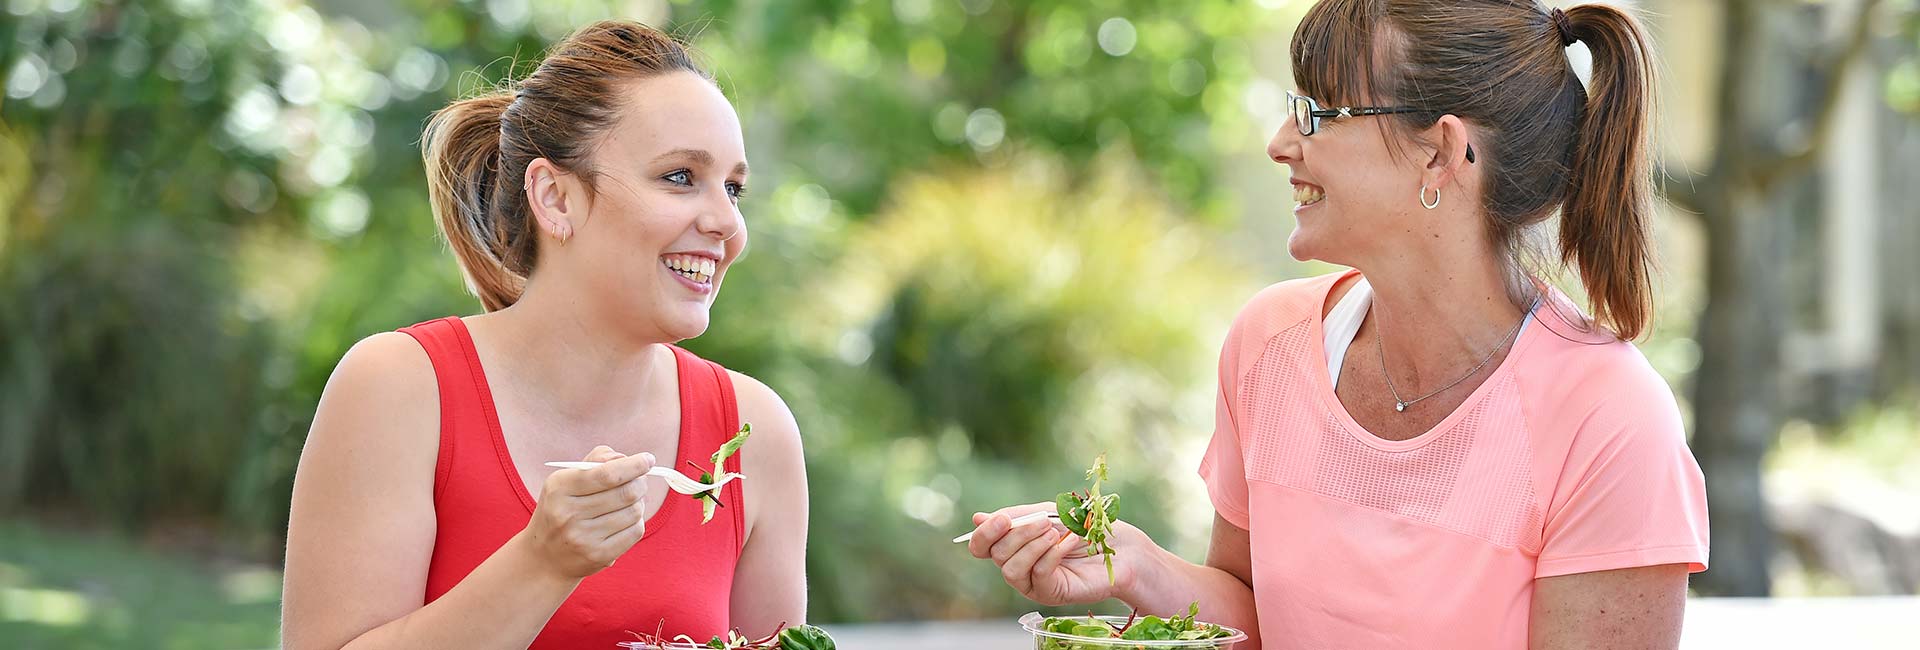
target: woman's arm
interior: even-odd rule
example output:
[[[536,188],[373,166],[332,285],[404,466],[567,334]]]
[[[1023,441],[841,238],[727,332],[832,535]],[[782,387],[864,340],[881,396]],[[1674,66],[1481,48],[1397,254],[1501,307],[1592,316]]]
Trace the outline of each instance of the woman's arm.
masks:
[[[1256,650],[1260,647],[1259,631],[1251,584],[1251,565],[1249,533],[1216,514],[1206,565],[1195,565],[1153,544],[1142,545],[1148,559],[1137,573],[1135,580],[1117,595],[1126,603],[1144,612],[1167,614],[1184,613],[1190,603],[1199,602],[1201,620],[1238,628],[1248,635],[1248,641],[1235,647]],[[1123,554],[1132,549],[1116,549]]]
[[[520,553],[502,552],[462,584],[467,597],[436,602],[438,612],[422,612],[426,577],[436,532],[433,492],[438,445],[439,408],[435,375],[423,349],[404,333],[383,333],[361,341],[341,360],[323,394],[296,473],[289,526],[283,609],[283,646],[292,650],[416,646],[445,644],[471,648],[525,646],[573,586],[538,573]],[[490,599],[479,596],[489,591],[502,596]]]
[[[1568,648],[1593,649],[1629,649],[1675,648],[1679,645],[1686,598],[1687,564],[1671,564],[1557,576],[1537,579],[1531,604],[1530,647],[1536,650]]]
[[[534,520],[445,595],[424,607],[426,576],[436,533],[433,487],[438,447],[439,413],[436,380],[424,351],[404,333],[384,333],[362,341],[342,359],[323,395],[296,474],[289,528],[283,605],[282,646],[291,650],[355,648],[526,648],[581,579],[604,566],[638,539],[642,483],[634,479],[652,466],[646,455],[626,460],[602,447],[590,460],[613,461],[595,471],[557,471],[545,484]]]
[[[1199,603],[1201,620],[1239,628],[1248,634],[1249,641],[1241,647],[1258,650],[1259,640],[1250,581],[1250,553],[1247,533],[1217,515],[1207,565],[1195,565],[1161,548],[1140,529],[1122,520],[1115,523],[1111,539],[1115,553],[1111,579],[1102,558],[1085,556],[1086,542],[1060,525],[1011,527],[1011,519],[1033,512],[1054,510],[1054,503],[1041,503],[1007,507],[992,513],[975,513],[976,528],[968,548],[975,557],[994,561],[1007,583],[1029,599],[1050,606],[1090,603],[1116,597],[1144,613],[1165,616],[1185,614],[1190,603]]]
[[[797,422],[786,405],[777,394],[756,379],[732,372],[742,420],[751,424],[754,432],[741,453],[745,502],[745,542],[732,584],[731,624],[747,636],[757,638],[770,634],[781,624],[796,625],[806,622],[805,559],[809,510],[806,473]]]

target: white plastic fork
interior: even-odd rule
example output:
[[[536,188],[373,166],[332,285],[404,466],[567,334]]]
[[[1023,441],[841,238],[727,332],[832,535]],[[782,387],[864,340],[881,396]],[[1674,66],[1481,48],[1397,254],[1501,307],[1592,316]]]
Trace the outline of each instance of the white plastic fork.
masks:
[[[1012,519],[1009,530],[1028,524],[1051,519],[1056,520],[1060,517],[1056,512],[1046,511],[1037,511]],[[952,539],[953,543],[963,543],[971,540],[974,535],[972,531]]]
[[[656,465],[644,475],[662,477],[673,491],[687,495],[694,495],[717,489],[735,479],[744,479],[746,475],[731,472],[725,473],[713,483],[702,483],[683,474],[669,467]],[[554,461],[545,463],[546,466],[567,469],[588,470],[600,466],[602,462],[590,461]]]

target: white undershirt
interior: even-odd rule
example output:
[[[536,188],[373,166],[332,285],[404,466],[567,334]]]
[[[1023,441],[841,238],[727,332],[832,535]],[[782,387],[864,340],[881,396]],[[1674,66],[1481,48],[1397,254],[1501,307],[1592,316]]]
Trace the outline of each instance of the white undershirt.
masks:
[[[1326,315],[1323,322],[1325,353],[1331,385],[1337,387],[1346,352],[1351,345],[1370,310],[1372,293],[1370,283],[1362,276],[1354,285]],[[1534,318],[1530,311],[1524,319],[1519,331],[1514,334],[1516,340]]]

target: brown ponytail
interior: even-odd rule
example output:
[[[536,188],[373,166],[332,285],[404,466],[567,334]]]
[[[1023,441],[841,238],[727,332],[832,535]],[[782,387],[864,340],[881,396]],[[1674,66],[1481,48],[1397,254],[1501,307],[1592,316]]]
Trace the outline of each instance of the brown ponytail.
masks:
[[[1652,312],[1650,269],[1651,161],[1649,141],[1655,79],[1651,47],[1644,31],[1633,17],[1612,6],[1580,5],[1566,12],[1570,35],[1586,44],[1592,55],[1591,88],[1584,115],[1579,123],[1569,195],[1562,209],[1559,238],[1563,262],[1578,268],[1596,319],[1624,339],[1635,339],[1645,330]]]
[[[1644,332],[1651,313],[1649,212],[1651,186],[1648,138],[1654,82],[1652,48],[1637,20],[1621,10],[1601,5],[1581,5],[1559,15],[1530,0],[1321,0],[1305,14],[1291,46],[1294,73],[1300,90],[1328,105],[1403,105],[1429,109],[1378,121],[1383,127],[1407,132],[1425,129],[1448,113],[1479,126],[1484,140],[1474,143],[1488,180],[1484,197],[1488,236],[1517,270],[1526,244],[1525,229],[1561,211],[1560,262],[1578,268],[1597,322],[1621,339],[1634,339]],[[1584,41],[1593,53],[1592,96],[1581,84],[1565,53],[1571,40]]]
[[[469,288],[490,312],[510,306],[520,298],[536,262],[538,238],[522,182],[530,162],[543,157],[561,168],[580,175],[591,191],[595,171],[589,156],[597,141],[617,120],[624,83],[675,71],[689,72],[711,79],[692,59],[686,47],[661,31],[633,22],[605,21],[584,27],[556,45],[531,74],[501,90],[454,102],[433,114],[424,132],[422,146],[432,208],[440,231],[452,248]]]
[[[512,304],[522,292],[534,255],[536,238],[528,235],[529,225],[520,210],[497,210],[495,206],[522,198],[521,192],[510,189],[501,198],[502,188],[520,188],[518,178],[499,183],[500,157],[500,119],[513,97],[503,92],[457,101],[435,113],[425,129],[423,144],[430,201],[439,229],[448,242],[465,277],[469,290],[481,299],[487,312]]]

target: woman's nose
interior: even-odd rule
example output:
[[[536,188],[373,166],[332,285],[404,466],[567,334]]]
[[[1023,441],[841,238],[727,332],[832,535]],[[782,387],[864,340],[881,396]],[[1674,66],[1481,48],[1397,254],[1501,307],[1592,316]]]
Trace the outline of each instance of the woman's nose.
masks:
[[[729,199],[722,199],[719,204],[708,206],[694,224],[701,233],[720,241],[728,241],[738,236],[744,228],[744,220],[736,205]]]
[[[1266,152],[1270,159],[1277,163],[1291,163],[1299,160],[1300,146],[1302,138],[1293,117],[1289,116],[1278,128],[1267,145]]]

